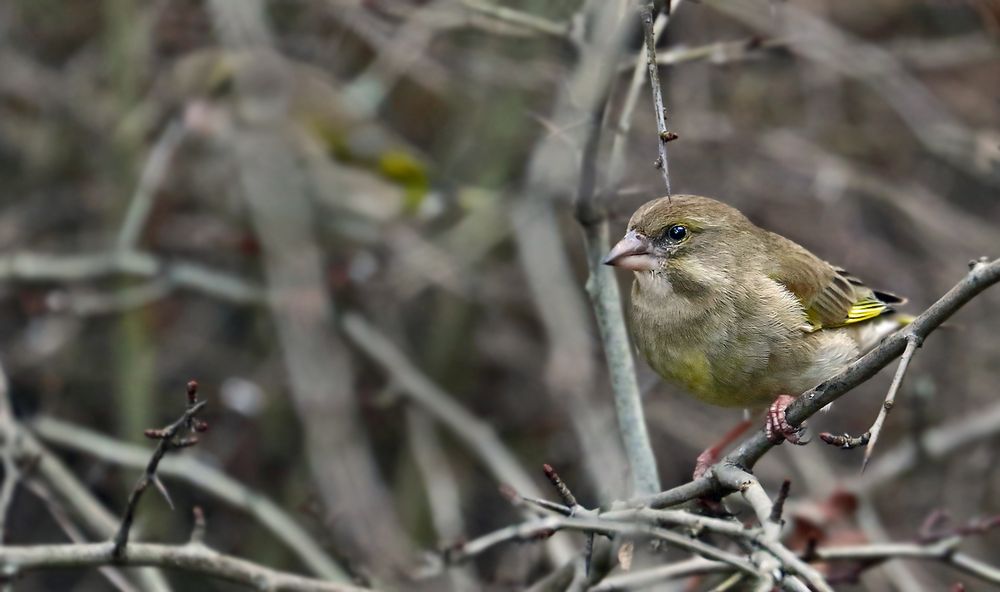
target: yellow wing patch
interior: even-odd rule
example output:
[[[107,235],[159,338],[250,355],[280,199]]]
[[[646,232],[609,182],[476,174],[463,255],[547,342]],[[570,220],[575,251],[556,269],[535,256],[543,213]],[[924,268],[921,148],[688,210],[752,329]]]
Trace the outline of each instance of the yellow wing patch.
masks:
[[[845,325],[859,322],[871,319],[891,311],[891,307],[886,303],[874,298],[865,298],[853,304],[848,311],[847,317],[844,321]]]

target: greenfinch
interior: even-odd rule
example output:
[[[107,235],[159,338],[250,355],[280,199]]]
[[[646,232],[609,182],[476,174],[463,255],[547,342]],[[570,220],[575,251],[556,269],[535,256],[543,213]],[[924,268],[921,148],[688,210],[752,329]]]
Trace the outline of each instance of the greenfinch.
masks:
[[[631,329],[635,344],[654,371],[705,402],[726,407],[761,408],[772,402],[764,426],[771,441],[803,443],[801,427],[793,428],[785,419],[785,408],[796,396],[825,380],[862,355],[903,322],[892,307],[904,301],[899,297],[872,289],[840,267],[829,264],[791,240],[752,224],[740,211],[713,199],[692,195],[678,195],[653,200],[640,207],[630,219],[626,234],[610,251],[603,263],[634,271],[631,301]]]
[[[343,86],[320,68],[285,57],[277,64],[262,64],[260,56],[248,51],[229,51],[218,49],[203,49],[192,52],[177,60],[164,81],[162,91],[174,101],[186,104],[188,110],[196,106],[218,118],[232,117],[254,105],[253,101],[243,105],[236,99],[235,82],[241,75],[256,74],[255,83],[261,87],[283,85],[288,96],[287,110],[290,121],[303,136],[326,152],[328,156],[347,165],[372,172],[378,176],[404,188],[408,205],[414,209],[431,189],[427,159],[405,140],[382,125],[364,109],[349,100]],[[279,72],[268,72],[266,66],[275,67]]]

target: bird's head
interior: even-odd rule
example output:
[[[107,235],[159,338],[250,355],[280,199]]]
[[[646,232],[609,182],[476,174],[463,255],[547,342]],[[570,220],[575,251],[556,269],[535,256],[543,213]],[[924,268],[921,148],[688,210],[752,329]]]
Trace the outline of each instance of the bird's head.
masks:
[[[654,275],[666,274],[670,280],[683,279],[703,283],[718,277],[721,282],[724,276],[738,269],[755,250],[758,229],[737,210],[713,199],[691,195],[675,195],[670,198],[662,197],[648,202],[639,208],[630,219],[625,236],[613,247],[604,260],[605,264],[632,270],[641,276],[647,273]]]

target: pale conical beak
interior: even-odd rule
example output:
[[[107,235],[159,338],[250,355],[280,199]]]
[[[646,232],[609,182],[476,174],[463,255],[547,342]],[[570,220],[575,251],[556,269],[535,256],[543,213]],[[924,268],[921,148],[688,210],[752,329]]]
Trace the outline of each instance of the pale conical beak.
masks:
[[[656,260],[652,252],[651,244],[648,238],[630,229],[623,238],[614,246],[603,260],[604,264],[618,267],[635,271],[648,271],[656,268]]]

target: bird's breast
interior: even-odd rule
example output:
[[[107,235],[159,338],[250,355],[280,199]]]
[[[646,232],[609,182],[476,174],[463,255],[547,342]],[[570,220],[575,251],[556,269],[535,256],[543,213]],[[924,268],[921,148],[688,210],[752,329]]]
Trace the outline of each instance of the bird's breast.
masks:
[[[637,348],[654,370],[669,381],[676,383],[700,400],[720,406],[753,407],[766,404],[779,394],[797,394],[817,384],[857,356],[857,349],[846,333],[823,331],[810,334],[803,331],[804,312],[796,299],[778,286],[763,282],[742,293],[727,293],[695,303],[676,294],[665,297],[664,289],[650,290],[647,285],[635,285],[633,289],[632,314],[633,334]]]

